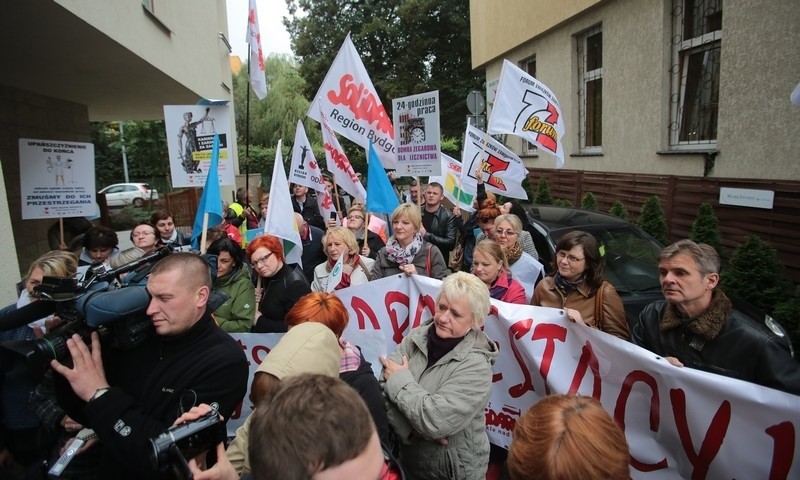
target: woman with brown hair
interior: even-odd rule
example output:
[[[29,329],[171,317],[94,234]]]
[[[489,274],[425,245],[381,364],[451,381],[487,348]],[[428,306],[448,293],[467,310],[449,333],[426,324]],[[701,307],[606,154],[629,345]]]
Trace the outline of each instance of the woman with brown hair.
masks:
[[[554,261],[554,275],[545,278],[536,287],[531,305],[564,309],[569,319],[616,336],[629,341],[630,333],[622,301],[613,285],[603,279],[603,270],[602,259],[597,241],[594,236],[586,232],[576,230],[567,233],[558,241]]]
[[[592,398],[574,395],[550,395],[541,400],[529,410],[516,422],[508,455],[507,467],[512,480],[534,479],[543,480],[626,480],[630,478],[629,467],[629,452],[624,433],[598,402]]]
[[[490,290],[490,297],[503,302],[519,304],[527,304],[524,287],[515,279],[508,268],[508,261],[500,245],[492,239],[486,239],[479,242],[473,250],[473,265],[471,273],[484,282]]]
[[[369,227],[371,219],[371,215],[366,212],[362,204],[356,203],[349,208],[347,217],[346,227],[352,231],[358,244],[362,246],[360,249],[361,254],[366,256],[374,260],[381,248],[385,247],[385,243],[382,237],[368,228],[366,229],[367,241],[367,245],[363,247],[363,240],[365,232],[365,222]]]

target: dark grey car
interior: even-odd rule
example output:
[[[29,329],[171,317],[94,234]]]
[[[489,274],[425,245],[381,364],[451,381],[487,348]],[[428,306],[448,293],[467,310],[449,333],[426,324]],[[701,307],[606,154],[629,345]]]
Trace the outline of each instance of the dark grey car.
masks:
[[[528,219],[533,227],[531,233],[537,250],[548,274],[553,274],[553,258],[555,254],[555,246],[562,235],[573,230],[581,230],[592,234],[597,238],[604,261],[604,277],[614,285],[623,302],[629,326],[632,328],[638,320],[638,315],[646,305],[654,301],[663,299],[659,280],[657,256],[663,248],[662,244],[634,224],[610,215],[594,211],[575,208],[538,205],[528,208]]]

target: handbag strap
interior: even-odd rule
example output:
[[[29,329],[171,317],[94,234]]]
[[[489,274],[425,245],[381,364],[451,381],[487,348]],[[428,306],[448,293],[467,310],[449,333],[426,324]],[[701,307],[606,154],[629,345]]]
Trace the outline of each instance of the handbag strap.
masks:
[[[603,303],[603,293],[605,286],[607,282],[603,280],[597,289],[595,296],[595,324],[596,328],[602,331],[603,329],[604,316]]]

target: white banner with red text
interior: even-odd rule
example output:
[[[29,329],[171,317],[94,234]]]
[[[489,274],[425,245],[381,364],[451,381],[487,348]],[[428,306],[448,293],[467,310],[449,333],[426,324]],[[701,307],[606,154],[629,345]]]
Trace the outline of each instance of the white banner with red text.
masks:
[[[800,449],[796,429],[800,422],[800,397],[741,381],[692,369],[675,367],[656,355],[613,336],[566,321],[562,310],[502,303],[492,300],[493,307],[485,327],[486,334],[498,343],[500,353],[493,370],[493,388],[490,402],[486,409],[487,431],[493,444],[508,446],[516,419],[546,394],[575,393],[595,397],[624,429],[631,453],[631,475],[636,479],[700,478],[800,478],[800,467],[793,463]],[[420,276],[397,275],[336,292],[350,312],[350,322],[342,336],[363,348],[365,357],[377,372],[380,365],[377,355],[392,351],[410,330],[433,316],[435,300],[442,282]],[[248,355],[252,371],[277,340],[268,340],[272,335],[236,334]],[[249,403],[234,415],[235,426],[251,411]]]

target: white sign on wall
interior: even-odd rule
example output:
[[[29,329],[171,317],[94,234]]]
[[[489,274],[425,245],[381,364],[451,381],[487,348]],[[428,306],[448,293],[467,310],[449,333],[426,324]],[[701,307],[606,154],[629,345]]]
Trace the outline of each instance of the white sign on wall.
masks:
[[[764,190],[748,189],[721,187],[720,190],[719,204],[768,209],[773,209],[774,191]]]
[[[37,219],[96,215],[97,210],[95,199],[94,145],[90,143],[19,138],[20,172],[21,215],[22,219]]]

